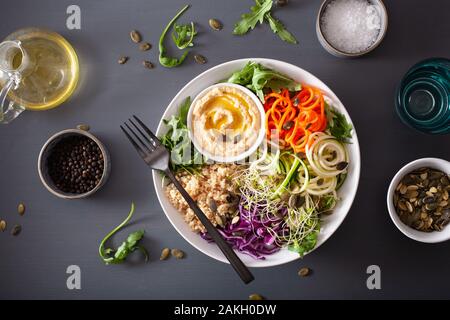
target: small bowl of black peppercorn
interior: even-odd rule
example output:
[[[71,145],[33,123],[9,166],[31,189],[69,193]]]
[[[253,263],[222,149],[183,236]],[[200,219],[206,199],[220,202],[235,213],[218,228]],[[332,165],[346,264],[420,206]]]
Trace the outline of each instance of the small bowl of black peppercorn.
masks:
[[[110,158],[107,150],[101,141],[89,132],[89,126],[85,125],[80,125],[75,129],[70,129],[64,130],[55,134],[47,140],[40,152],[38,162],[38,169],[40,178],[46,189],[56,196],[65,199],[78,199],[87,197],[93,194],[103,186],[108,178],[110,171]]]

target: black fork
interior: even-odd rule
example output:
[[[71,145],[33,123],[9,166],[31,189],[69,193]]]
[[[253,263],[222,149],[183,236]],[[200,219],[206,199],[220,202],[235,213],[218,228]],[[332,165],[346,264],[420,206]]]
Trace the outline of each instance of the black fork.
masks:
[[[175,177],[169,166],[169,161],[170,153],[148,127],[137,117],[133,116],[134,120],[130,119],[124,123],[124,126],[120,126],[122,130],[148,166],[155,170],[163,171],[166,175],[173,183],[206,229],[208,233],[221,250],[235,270],[246,284],[255,279],[249,270],[240,259],[218,231]]]

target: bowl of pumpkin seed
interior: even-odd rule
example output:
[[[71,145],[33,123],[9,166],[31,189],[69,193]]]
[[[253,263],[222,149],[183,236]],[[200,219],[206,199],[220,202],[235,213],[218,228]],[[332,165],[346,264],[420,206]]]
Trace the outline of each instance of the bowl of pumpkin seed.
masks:
[[[445,241],[450,239],[450,201],[449,197],[450,189],[450,162],[444,159],[432,158],[421,158],[407,164],[399,170],[392,180],[388,189],[387,198],[387,205],[390,216],[394,223],[400,231],[408,237],[417,241],[428,243],[435,243]]]

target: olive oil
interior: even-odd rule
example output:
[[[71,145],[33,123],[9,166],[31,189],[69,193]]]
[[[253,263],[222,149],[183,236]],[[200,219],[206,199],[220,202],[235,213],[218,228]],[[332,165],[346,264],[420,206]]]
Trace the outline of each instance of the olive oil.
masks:
[[[46,30],[34,28],[26,28],[18,31],[10,35],[5,41],[14,41],[19,45],[19,49],[10,52],[6,59],[10,59],[9,65],[21,75],[20,83],[16,89],[9,91],[8,98],[14,102],[29,110],[44,110],[56,107],[65,101],[75,90],[79,75],[79,66],[77,56],[72,46],[59,34]],[[0,86],[4,86],[5,83],[0,82]]]

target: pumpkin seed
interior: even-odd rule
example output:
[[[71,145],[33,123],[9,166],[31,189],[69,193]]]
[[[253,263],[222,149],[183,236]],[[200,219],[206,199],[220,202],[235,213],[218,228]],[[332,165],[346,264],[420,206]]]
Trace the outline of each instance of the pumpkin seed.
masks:
[[[431,187],[429,191],[432,193],[437,193],[437,191],[438,191],[436,187]]]
[[[420,188],[416,185],[410,185],[407,187],[407,191],[416,191]]]
[[[339,162],[336,166],[336,169],[340,171],[341,171],[347,168],[348,164],[348,162],[342,161],[343,162]]]
[[[164,260],[168,259],[168,258],[170,255],[170,249],[168,248],[164,248],[161,253],[160,259],[161,261]]]
[[[233,217],[233,219],[231,220],[231,224],[235,224],[239,222],[240,218],[239,216],[237,216]]]
[[[90,126],[86,124],[80,124],[79,126],[78,124],[76,128],[79,130],[85,131],[89,131],[90,130]]]
[[[428,176],[428,173],[426,172],[421,174],[420,173],[420,177],[422,180],[426,180]]]
[[[402,186],[399,191],[400,191],[401,194],[405,194],[407,191],[407,186],[406,185],[402,185]]]
[[[298,275],[302,277],[305,277],[309,275],[310,273],[310,269],[306,267],[301,268],[298,272]]]
[[[22,227],[19,225],[15,225],[12,230],[11,233],[14,237],[15,236],[19,235],[22,230]]]
[[[171,251],[171,255],[173,256],[177,259],[183,259],[185,255],[183,251],[179,249],[172,249]]]
[[[122,56],[118,59],[118,63],[122,65],[126,63],[127,62],[129,58],[126,56]]]
[[[291,208],[295,208],[297,203],[297,195],[293,194],[289,197],[288,206]]]
[[[414,209],[411,203],[410,202],[406,202],[406,205],[407,209],[410,213],[413,212]]]
[[[292,121],[288,121],[284,123],[282,127],[285,130],[289,130],[294,126],[294,122]]]
[[[140,43],[142,39],[141,35],[140,34],[137,30],[132,30],[130,33],[130,37],[133,42],[136,43]]]
[[[405,197],[409,199],[414,198],[415,198],[420,194],[416,191],[412,191],[410,190],[406,192]]]
[[[215,220],[218,226],[219,225],[220,227],[224,227],[224,224],[225,226],[223,219],[220,215],[216,215],[215,218]]]
[[[154,67],[153,63],[149,62],[151,61],[144,60],[142,63],[145,68],[149,69],[153,69]]]
[[[18,214],[21,216],[23,216],[25,212],[25,205],[22,203],[21,202],[18,206]]]
[[[201,64],[205,64],[207,61],[205,57],[199,54],[195,54],[197,55],[194,55],[194,59],[196,63]]]
[[[6,230],[7,226],[7,224],[5,220],[0,220],[0,231],[3,232]]]
[[[209,24],[211,28],[217,31],[221,30],[223,27],[222,23],[219,20],[215,19],[209,19]]]
[[[210,208],[212,212],[216,212],[217,210],[217,204],[215,200],[211,198],[210,198],[208,202],[209,208]]]
[[[249,300],[264,300],[264,297],[259,294],[253,294],[249,295]]]
[[[139,49],[142,51],[146,51],[150,50],[152,46],[151,45],[151,44],[147,42],[143,42],[145,43],[140,44]]]

